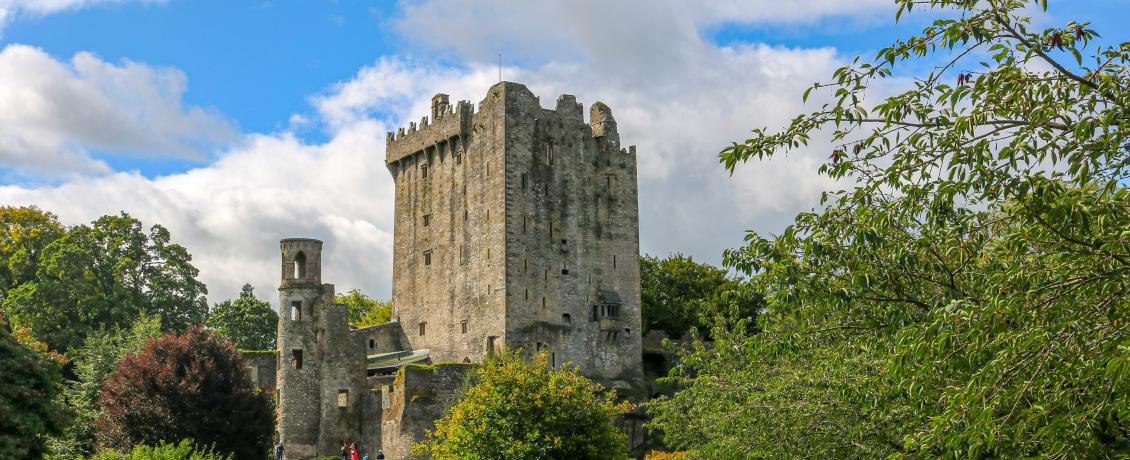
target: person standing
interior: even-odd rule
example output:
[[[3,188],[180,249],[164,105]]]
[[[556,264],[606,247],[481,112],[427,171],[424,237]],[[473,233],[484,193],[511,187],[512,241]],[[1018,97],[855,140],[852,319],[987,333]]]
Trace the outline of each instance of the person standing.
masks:
[[[349,445],[344,441],[342,441],[342,445],[340,451],[340,456],[341,460],[349,460],[349,451],[348,453]]]
[[[284,446],[281,440],[276,444],[275,449],[275,460],[281,460],[283,459],[284,451]]]
[[[354,443],[350,445],[351,456],[351,460],[360,460],[358,452],[355,443]]]
[[[385,455],[383,454],[383,450],[379,449],[377,454],[375,458],[375,460],[383,460],[385,459]]]

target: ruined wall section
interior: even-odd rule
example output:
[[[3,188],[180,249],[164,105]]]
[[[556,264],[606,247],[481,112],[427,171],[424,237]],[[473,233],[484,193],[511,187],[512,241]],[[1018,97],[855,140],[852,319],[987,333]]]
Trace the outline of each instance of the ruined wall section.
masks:
[[[581,106],[572,95],[561,95],[554,110],[541,108],[538,98],[522,85],[507,83],[506,113],[507,187],[507,346],[520,347],[529,352],[545,350],[557,364],[568,361],[580,366],[583,373],[611,386],[626,387],[641,376],[640,301],[636,159],[634,147],[621,150],[615,122],[608,107],[601,103],[593,104],[591,127],[584,123]]]
[[[491,92],[479,105],[476,113],[469,102],[461,101],[451,110],[445,95],[433,97],[433,118],[429,124],[427,118],[396,135],[389,134],[387,165],[396,183],[394,236],[393,287],[394,319],[400,323],[411,349],[430,349],[434,361],[479,361],[492,343],[500,343],[504,324],[503,166],[501,93]]]
[[[382,449],[388,459],[404,459],[413,458],[408,454],[412,444],[426,439],[426,433],[435,428],[435,421],[442,417],[445,410],[453,404],[460,394],[467,376],[473,366],[455,363],[430,366],[416,365],[406,366],[399,371],[393,384],[385,388],[382,394],[383,420],[381,429],[382,439]]]

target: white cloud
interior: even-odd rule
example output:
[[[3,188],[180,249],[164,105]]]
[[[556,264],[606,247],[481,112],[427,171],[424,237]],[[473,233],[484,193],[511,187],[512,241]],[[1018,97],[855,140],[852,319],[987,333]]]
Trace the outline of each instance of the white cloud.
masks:
[[[24,17],[41,17],[62,12],[77,10],[98,5],[117,4],[132,2],[149,3],[164,3],[166,0],[0,0],[0,31],[14,20]]]
[[[130,154],[163,155],[203,159],[211,149],[236,139],[239,132],[225,118],[209,110],[183,104],[182,96],[186,88],[186,78],[180,70],[153,67],[127,61],[117,65],[106,62],[89,53],[78,53],[68,62],[59,61],[39,49],[22,45],[9,45],[0,52],[0,167],[16,168],[54,174],[70,172],[108,172],[108,166],[90,157],[91,150]]]
[[[659,255],[678,250],[717,263],[723,249],[740,245],[744,230],[777,231],[798,211],[816,206],[820,192],[833,185],[815,171],[828,155],[825,148],[804,149],[774,160],[743,165],[732,178],[719,166],[716,153],[731,141],[743,139],[754,127],[779,127],[803,108],[798,95],[812,82],[827,77],[842,60],[833,49],[799,49],[754,45],[719,47],[702,39],[704,27],[725,20],[737,3],[709,4],[701,12],[674,2],[627,6],[617,2],[556,6],[535,2],[495,4],[411,4],[400,26],[428,39],[427,46],[464,51],[494,49],[493,39],[530,55],[545,53],[540,62],[504,68],[505,79],[526,83],[549,107],[560,93],[575,94],[587,106],[601,99],[613,108],[624,144],[638,144],[642,249]],[[268,299],[279,281],[277,240],[287,237],[314,237],[326,241],[323,279],[345,289],[357,287],[377,296],[388,296],[391,279],[393,184],[383,163],[385,132],[428,113],[428,98],[437,91],[478,102],[498,77],[491,53],[485,60],[464,53],[465,66],[447,67],[418,58],[384,57],[310,99],[317,116],[291,118],[292,130],[316,122],[327,128],[332,140],[322,145],[307,145],[288,133],[249,135],[241,146],[226,151],[215,163],[188,172],[152,179],[126,173],[76,178],[64,184],[38,187],[0,186],[0,203],[37,205],[57,212],[68,223],[88,222],[101,215],[124,210],[148,223],[163,223],[192,254],[214,301],[235,295],[243,282],[251,281]],[[759,11],[742,10],[741,20],[803,21],[812,5],[754,2]],[[820,2],[837,14],[869,14],[880,1]]]

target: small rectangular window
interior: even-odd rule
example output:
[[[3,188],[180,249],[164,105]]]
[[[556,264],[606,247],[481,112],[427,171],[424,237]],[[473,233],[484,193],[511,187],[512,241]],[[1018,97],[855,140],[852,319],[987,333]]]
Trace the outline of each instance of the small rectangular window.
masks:
[[[631,333],[631,329],[627,328],[624,329],[625,337],[625,338],[629,338]]]
[[[522,175],[521,173],[521,188],[524,190],[528,189],[527,188],[527,183],[528,179],[527,174],[523,173]]]
[[[524,300],[529,300],[529,290],[527,289],[525,289],[524,294]]]
[[[527,224],[528,220],[527,216],[523,216],[522,219],[522,228],[523,232],[526,232],[527,230]]]
[[[598,316],[598,306],[593,304],[591,308],[590,321],[598,321],[599,317]]]
[[[292,318],[295,320],[301,320],[302,318],[301,312],[302,313],[301,309],[302,301],[291,301],[292,313]]]
[[[292,367],[295,369],[302,369],[302,350],[297,350],[292,350]]]
[[[469,217],[469,213],[467,209],[465,209],[463,214],[463,218],[465,222],[467,221]]]
[[[426,333],[426,322],[420,322],[418,325],[418,335],[423,337]]]
[[[467,320],[463,320],[460,324],[462,334],[466,334],[468,331],[468,322]]]
[[[617,260],[616,255],[613,255],[613,267],[614,269],[617,268]]]
[[[427,179],[428,177],[428,172],[429,166],[428,164],[424,164],[422,165],[421,166],[421,174],[423,179]]]
[[[430,220],[431,218],[430,214],[425,214],[423,217],[423,226],[427,228],[430,224]]]
[[[375,341],[372,339],[371,338],[368,342],[368,346],[370,350],[371,349],[375,348]]]
[[[457,153],[454,156],[456,165],[462,164],[461,163],[461,154]]]
[[[496,351],[496,342],[497,336],[488,336],[486,342],[485,346],[486,350],[485,350],[488,355],[493,355]]]
[[[546,308],[547,303],[546,301],[546,297],[542,297],[541,301],[541,305],[543,309]]]
[[[429,250],[424,252],[424,265],[426,266],[430,266],[432,259],[432,252],[433,251]]]
[[[337,398],[337,404],[339,408],[344,408],[348,407],[349,391],[347,390],[339,390]]]

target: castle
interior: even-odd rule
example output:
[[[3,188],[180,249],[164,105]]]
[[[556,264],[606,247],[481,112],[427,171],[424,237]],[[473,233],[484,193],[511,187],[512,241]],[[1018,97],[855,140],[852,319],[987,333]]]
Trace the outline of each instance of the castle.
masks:
[[[452,105],[445,94],[432,98],[430,116],[388,135],[385,162],[395,182],[395,203],[392,323],[361,329],[349,327],[346,306],[334,304],[334,287],[321,281],[322,242],[310,239],[281,240],[280,315],[276,369],[258,369],[258,375],[275,374],[278,397],[278,433],[289,459],[336,454],[342,440],[354,441],[370,452],[382,448],[389,458],[407,458],[409,445],[419,440],[454,397],[469,366],[503,349],[520,349],[527,354],[546,352],[553,367],[572,362],[585,375],[609,387],[627,389],[642,378],[642,362],[636,159],[634,146],[623,150],[610,108],[599,102],[593,105],[586,125],[581,104],[572,95],[560,95],[553,110],[541,108],[539,99],[523,85],[504,81],[493,86],[477,107],[465,100]]]

